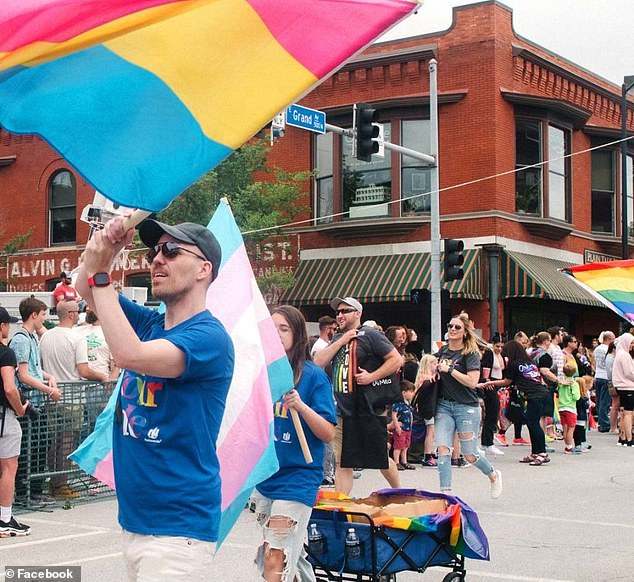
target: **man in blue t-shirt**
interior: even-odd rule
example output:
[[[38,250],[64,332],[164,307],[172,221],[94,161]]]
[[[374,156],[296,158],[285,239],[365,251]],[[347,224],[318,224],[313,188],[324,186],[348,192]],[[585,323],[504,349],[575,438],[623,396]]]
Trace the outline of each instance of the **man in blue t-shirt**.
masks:
[[[118,365],[124,369],[113,434],[113,454],[120,523],[123,529],[123,551],[130,580],[150,580],[154,582],[201,579],[210,566],[217,538],[220,515],[220,485],[219,466],[215,445],[233,372],[234,354],[231,339],[221,323],[206,308],[207,290],[217,275],[221,260],[220,246],[212,233],[201,225],[188,222],[173,226],[146,219],[139,227],[140,239],[147,245],[153,295],[165,303],[165,314],[138,305],[117,294],[111,285],[110,272],[116,256],[132,240],[133,230],[126,230],[124,218],[111,221],[88,242],[77,284],[77,289],[98,314],[106,340]]]

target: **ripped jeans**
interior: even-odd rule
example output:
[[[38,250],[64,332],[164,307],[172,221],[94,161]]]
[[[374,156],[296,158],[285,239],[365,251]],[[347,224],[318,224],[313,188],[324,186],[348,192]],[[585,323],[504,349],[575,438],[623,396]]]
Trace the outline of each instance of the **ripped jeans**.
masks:
[[[277,549],[284,551],[284,566],[281,575],[281,582],[315,582],[316,578],[311,565],[307,560],[307,555],[304,546],[309,521],[313,508],[295,501],[279,500],[273,500],[264,496],[255,489],[250,499],[255,503],[255,513],[258,524],[262,527],[263,535],[263,543],[258,549],[255,562],[264,581],[265,561],[268,552]],[[269,521],[271,517],[282,517],[288,520],[290,527],[274,528],[270,526]]]
[[[477,440],[480,426],[481,410],[479,405],[466,405],[453,401],[449,401],[441,398],[438,400],[435,421],[435,439],[437,448],[444,447],[451,451],[455,431],[461,434],[469,433],[473,436],[467,440],[460,439],[461,452],[469,462],[487,476],[493,472],[494,468],[484,455],[480,454],[477,447]],[[451,453],[443,454],[438,453],[438,469],[441,491],[450,490],[452,485]]]

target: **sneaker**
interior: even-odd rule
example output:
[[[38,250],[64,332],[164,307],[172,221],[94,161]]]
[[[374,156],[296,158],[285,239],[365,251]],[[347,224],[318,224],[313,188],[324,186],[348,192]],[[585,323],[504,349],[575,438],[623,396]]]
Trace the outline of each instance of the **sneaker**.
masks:
[[[582,445],[581,445],[584,450],[588,450],[592,449],[592,445],[586,442],[583,442]]]
[[[321,486],[326,487],[334,487],[335,483],[335,481],[333,477],[325,477],[322,481]]]
[[[459,468],[466,467],[470,466],[470,462],[469,464],[462,455],[456,459],[452,458],[451,461],[451,465]]]
[[[550,443],[555,441],[555,438],[549,435],[545,435],[545,442]]]
[[[353,479],[359,479],[361,476],[361,471],[357,470],[353,470]]]
[[[575,448],[569,448],[571,449],[566,448],[565,450],[564,448],[564,454],[573,455],[581,454],[580,452],[575,450]]]
[[[484,449],[486,454],[489,455],[504,455],[504,452],[494,445],[489,445],[491,446],[485,446]]]
[[[437,466],[437,460],[432,457],[428,458],[424,458],[421,462],[422,467],[429,467],[436,468]]]
[[[617,442],[617,446],[624,446],[626,445],[626,441],[624,439],[620,438],[619,438]]]
[[[520,439],[514,438],[512,442],[513,445],[529,446],[531,445],[530,441],[523,438],[518,438]]]
[[[32,502],[36,501],[43,506],[48,506],[56,504],[56,500],[51,496],[44,494],[36,494],[31,497]]]
[[[508,447],[509,445],[506,439],[506,435],[505,434],[501,434],[497,433],[494,437],[497,442],[500,446]]]
[[[584,451],[583,450],[580,446],[576,446],[572,449],[574,455],[575,454],[580,454]]]
[[[56,499],[77,499],[81,497],[79,493],[73,490],[67,485],[63,485],[58,487],[53,488],[52,492],[52,496]]]
[[[545,447],[545,452],[548,453],[554,453],[555,451],[555,449],[551,447]]]
[[[10,520],[7,522],[0,521],[0,537],[3,538],[7,537],[24,536],[30,535],[32,529],[28,525],[20,523],[12,516]]]
[[[492,498],[495,499],[499,498],[501,495],[503,490],[502,477],[500,470],[494,470],[497,477],[495,481],[491,482],[491,486],[490,493]]]

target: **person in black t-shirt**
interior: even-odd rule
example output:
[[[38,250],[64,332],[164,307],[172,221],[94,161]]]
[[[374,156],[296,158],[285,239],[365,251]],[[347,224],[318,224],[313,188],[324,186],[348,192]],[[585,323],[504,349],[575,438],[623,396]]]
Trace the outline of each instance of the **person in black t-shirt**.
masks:
[[[487,383],[497,387],[507,386],[514,384],[517,389],[527,399],[526,422],[530,436],[532,450],[530,454],[520,461],[535,466],[539,466],[550,461],[545,448],[545,436],[539,420],[543,415],[544,406],[549,394],[548,387],[543,383],[539,369],[530,359],[523,346],[517,340],[511,340],[504,345],[501,355],[509,361],[507,367],[504,371],[504,379],[491,381]]]
[[[462,453],[467,461],[477,468],[490,479],[492,499],[498,498],[502,492],[502,479],[500,471],[494,469],[485,456],[479,454],[477,443],[481,414],[478,396],[476,390],[480,373],[480,357],[472,324],[467,314],[463,313],[451,319],[448,325],[448,343],[442,346],[437,354],[438,360],[437,370],[440,375],[440,385],[435,420],[435,432],[438,451],[438,469],[441,491],[451,491],[452,472],[450,455],[455,431],[457,431]]]

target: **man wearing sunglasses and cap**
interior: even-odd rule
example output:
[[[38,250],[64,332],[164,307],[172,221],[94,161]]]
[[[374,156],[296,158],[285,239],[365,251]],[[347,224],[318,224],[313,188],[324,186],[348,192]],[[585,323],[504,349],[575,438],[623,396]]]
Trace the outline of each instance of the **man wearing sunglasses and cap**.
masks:
[[[115,257],[132,241],[133,229],[125,230],[123,217],[108,222],[87,244],[77,283],[78,290],[97,313],[115,361],[124,370],[113,435],[113,454],[116,489],[119,505],[119,521],[123,529],[123,551],[130,580],[163,581],[201,579],[210,567],[217,537],[220,514],[220,476],[215,445],[233,372],[234,352],[230,337],[222,325],[206,308],[207,290],[217,275],[221,261],[221,248],[212,232],[200,225],[188,222],[173,226],[146,219],[138,228],[141,241],[147,245],[153,295],[162,300],[166,307],[164,314],[138,305],[116,293],[111,284],[110,273]]]
[[[387,419],[385,406],[375,406],[370,400],[370,395],[385,391],[386,385],[397,381],[395,375],[403,363],[401,356],[384,334],[368,327],[361,326],[362,304],[353,297],[335,297],[329,305],[335,312],[339,332],[332,339],[330,344],[315,354],[314,363],[322,368],[331,367],[333,386],[339,417],[334,441],[336,465],[335,486],[337,491],[349,495],[353,485],[353,467],[380,469],[391,487],[398,487],[400,482],[396,465],[388,455],[387,444]],[[400,397],[400,387],[397,391]]]

